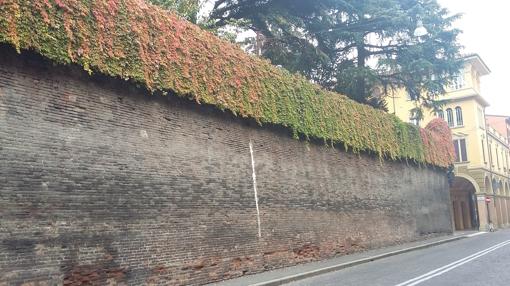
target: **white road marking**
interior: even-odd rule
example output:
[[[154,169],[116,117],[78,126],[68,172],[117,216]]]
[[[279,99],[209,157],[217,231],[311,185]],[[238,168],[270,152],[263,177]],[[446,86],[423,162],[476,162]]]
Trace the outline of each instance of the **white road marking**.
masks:
[[[252,171],[253,185],[255,201],[257,215],[258,233],[258,237],[261,238],[261,229],[260,214],[258,200],[257,187],[256,178],[255,165],[252,141],[250,139],[249,145],[251,157]]]
[[[510,239],[501,243],[495,245],[486,249],[473,254],[464,258],[458,260],[449,264],[431,271],[427,273],[404,282],[395,286],[412,286],[417,285],[421,283],[437,276],[441,275],[454,269],[462,265],[478,258],[498,249],[507,245],[510,244]]]

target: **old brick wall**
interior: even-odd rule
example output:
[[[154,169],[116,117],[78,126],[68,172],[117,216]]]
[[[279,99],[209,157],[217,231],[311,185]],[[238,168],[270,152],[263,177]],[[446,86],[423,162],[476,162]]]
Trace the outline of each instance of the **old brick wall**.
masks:
[[[115,284],[144,285],[200,284],[384,245],[419,239],[424,236],[451,232],[447,179],[441,171],[401,163],[383,162],[369,155],[356,155],[320,144],[295,141],[285,129],[276,127],[261,127],[254,123],[208,107],[174,97],[150,96],[144,91],[122,81],[99,76],[92,77],[74,67],[56,67],[32,54],[17,55],[11,48],[0,47],[0,285],[45,282],[41,285]],[[253,142],[260,209],[261,239],[258,235],[249,141]]]

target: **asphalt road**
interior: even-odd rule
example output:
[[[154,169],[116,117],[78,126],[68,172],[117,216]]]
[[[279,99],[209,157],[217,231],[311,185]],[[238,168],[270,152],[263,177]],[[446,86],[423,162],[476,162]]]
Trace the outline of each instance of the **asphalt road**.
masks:
[[[353,285],[412,286],[416,285],[425,286],[461,285],[510,286],[510,230],[501,230],[493,233],[488,233],[457,241],[421,250],[415,251],[379,260],[330,273],[287,284],[287,286],[326,285]]]

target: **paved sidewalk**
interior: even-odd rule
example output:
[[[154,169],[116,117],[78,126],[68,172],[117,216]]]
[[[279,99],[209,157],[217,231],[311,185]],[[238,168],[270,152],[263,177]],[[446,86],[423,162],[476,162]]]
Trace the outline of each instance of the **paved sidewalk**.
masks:
[[[232,285],[267,286],[282,285],[282,284],[334,271],[388,257],[411,251],[425,248],[477,235],[484,232],[470,231],[464,232],[456,232],[452,235],[437,237],[419,241],[377,249],[367,251],[316,262],[308,263],[290,267],[259,273],[221,282],[210,284],[212,286],[234,286]]]

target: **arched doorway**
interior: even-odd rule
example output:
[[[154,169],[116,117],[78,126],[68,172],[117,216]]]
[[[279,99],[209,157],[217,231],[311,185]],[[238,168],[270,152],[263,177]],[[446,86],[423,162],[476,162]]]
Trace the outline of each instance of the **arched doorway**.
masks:
[[[504,192],[504,199],[503,199],[505,203],[505,211],[506,215],[505,220],[507,226],[510,225],[510,189],[508,189],[508,182],[506,182],[505,181],[503,190]]]
[[[501,196],[499,200],[501,204],[502,219],[502,223],[504,226],[508,226],[510,222],[509,218],[508,205],[508,193],[506,185],[506,182],[502,181],[500,181],[500,188]]]
[[[498,209],[498,225],[501,227],[505,227],[508,223],[506,201],[506,192],[504,189],[503,181],[500,178],[497,182],[497,186],[498,204],[497,203]]]
[[[493,191],[496,196],[494,200],[495,207],[496,213],[496,218],[495,225],[499,227],[503,227],[505,223],[504,224],[502,205],[502,200],[501,196],[503,192],[502,187],[501,189],[502,184],[500,179],[499,181],[494,178],[493,177],[492,184]]]
[[[476,189],[475,183],[467,178],[456,175],[450,188],[450,192],[452,207],[453,222],[454,224],[455,230],[461,230],[478,229],[479,223],[477,208]]]

